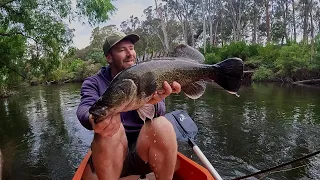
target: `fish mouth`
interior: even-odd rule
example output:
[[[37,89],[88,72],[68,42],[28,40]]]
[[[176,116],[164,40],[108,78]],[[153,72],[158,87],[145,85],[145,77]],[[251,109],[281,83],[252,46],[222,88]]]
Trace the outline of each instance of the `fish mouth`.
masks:
[[[89,113],[91,114],[93,119],[95,123],[97,123],[101,121],[101,117],[102,117],[106,115],[106,111],[103,109],[89,109]]]

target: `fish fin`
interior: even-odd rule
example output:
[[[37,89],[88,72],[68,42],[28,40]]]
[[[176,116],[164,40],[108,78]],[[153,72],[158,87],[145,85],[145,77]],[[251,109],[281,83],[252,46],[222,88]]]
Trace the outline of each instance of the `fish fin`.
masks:
[[[184,44],[180,44],[176,46],[171,54],[173,57],[178,57],[187,59],[192,60],[199,63],[204,63],[205,59],[205,58],[201,52],[194,48],[188,45]]]
[[[234,93],[236,93],[239,89],[242,82],[243,77],[244,69],[243,61],[239,58],[230,58],[225,60],[214,65],[213,66],[218,70],[215,74],[214,81],[223,88],[228,91]]]
[[[203,95],[205,91],[206,87],[206,83],[203,81],[198,81],[193,83],[192,83],[186,86],[184,86],[183,85],[182,90],[186,95],[186,96],[192,99],[197,99]]]
[[[145,105],[138,109],[137,111],[139,115],[140,118],[144,121],[147,119],[145,118],[153,119],[153,118],[155,114],[155,109],[154,105],[150,104],[145,104]]]

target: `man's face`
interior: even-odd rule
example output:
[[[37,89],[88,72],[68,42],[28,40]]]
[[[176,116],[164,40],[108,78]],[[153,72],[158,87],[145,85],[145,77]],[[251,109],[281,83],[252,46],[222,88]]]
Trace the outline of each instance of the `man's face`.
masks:
[[[119,72],[135,64],[136,58],[136,53],[134,49],[134,46],[132,42],[128,40],[124,40],[122,41],[121,41],[114,46],[112,48],[107,56],[107,60],[110,65],[111,66],[112,66]]]

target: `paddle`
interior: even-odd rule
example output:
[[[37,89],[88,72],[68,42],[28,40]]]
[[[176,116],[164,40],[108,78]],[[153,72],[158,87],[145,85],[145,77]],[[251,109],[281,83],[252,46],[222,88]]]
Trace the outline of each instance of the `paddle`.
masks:
[[[222,180],[221,176],[217,172],[209,161],[199,148],[194,141],[194,139],[198,131],[198,129],[196,125],[189,115],[185,111],[181,110],[177,110],[166,114],[165,116],[173,125],[176,135],[178,141],[188,142],[188,143],[199,158],[200,160],[205,166],[208,170],[213,176],[216,180]]]

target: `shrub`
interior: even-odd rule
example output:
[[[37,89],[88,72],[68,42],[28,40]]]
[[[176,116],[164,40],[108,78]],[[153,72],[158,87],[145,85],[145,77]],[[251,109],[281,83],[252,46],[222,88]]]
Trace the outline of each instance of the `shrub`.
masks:
[[[252,79],[255,81],[263,81],[270,80],[274,78],[274,74],[271,69],[266,69],[268,68],[261,66],[263,67],[258,68],[254,73]]]
[[[249,56],[250,56],[250,52],[248,47],[244,41],[241,41],[237,42],[233,42],[229,45],[227,46],[223,46],[220,50],[219,52],[221,60],[233,57],[238,57],[242,59],[244,61],[246,61]]]
[[[220,56],[219,56],[214,53],[208,53],[210,54],[206,54],[205,57],[205,63],[208,64],[214,64],[220,62],[221,60]]]
[[[281,76],[285,76],[292,77],[293,73],[300,69],[309,69],[311,64],[311,61],[310,50],[307,46],[303,45],[293,44],[289,46],[285,46],[280,49],[278,58],[277,58],[275,63],[277,70],[278,68],[277,73]]]

